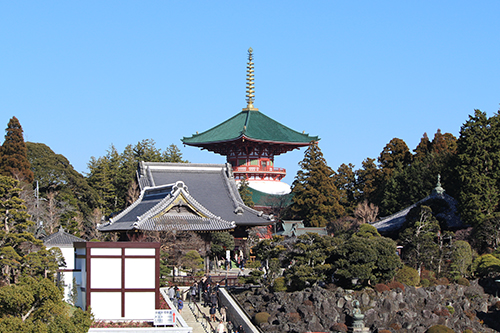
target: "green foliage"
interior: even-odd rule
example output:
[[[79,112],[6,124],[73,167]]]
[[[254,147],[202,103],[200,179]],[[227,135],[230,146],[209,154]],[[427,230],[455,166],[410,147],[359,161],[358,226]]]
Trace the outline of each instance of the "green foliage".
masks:
[[[234,241],[234,237],[228,232],[217,232],[211,234],[211,251],[212,255],[219,257],[225,257],[226,250],[232,251],[235,245]]]
[[[78,289],[77,282],[75,277],[74,276],[72,280],[71,289],[69,295],[68,294],[71,305],[76,306],[78,299]]]
[[[396,252],[396,246],[395,242],[388,238],[382,237],[377,232],[373,230],[373,226],[362,226],[359,231],[351,236],[349,240],[345,241],[332,250],[329,260],[332,264],[332,270],[337,283],[349,287],[351,279],[357,279],[366,284],[383,282],[392,279],[397,269],[401,266],[401,262]]]
[[[439,223],[433,215],[430,207],[426,206],[419,206],[412,209],[408,214],[406,218],[405,227],[400,233],[399,238],[403,246],[402,257],[406,264],[419,270],[422,265],[429,269],[434,269],[437,265],[440,258],[440,251],[438,241],[438,234],[440,231]]]
[[[257,325],[259,325],[263,323],[267,323],[268,320],[270,316],[270,314],[266,312],[259,312],[255,314],[254,319],[254,323]]]
[[[88,175],[88,181],[90,185],[98,193],[100,208],[107,214],[121,210],[132,203],[136,199],[139,194],[135,180],[135,172],[139,162],[143,161],[148,162],[188,162],[181,159],[182,155],[177,147],[172,144],[164,152],[155,146],[155,141],[151,139],[147,139],[138,142],[136,145],[127,145],[121,154],[117,151],[115,147],[111,146],[106,155],[98,158],[92,157],[88,165],[90,171]]]
[[[409,286],[418,286],[420,282],[420,278],[419,274],[417,270],[411,267],[405,265],[400,269],[397,271],[395,277],[396,281],[400,282]]]
[[[264,275],[263,271],[257,270],[252,270],[248,275],[239,277],[241,283],[245,284],[249,284],[256,285],[260,284],[262,281],[263,273]]]
[[[18,179],[30,183],[33,181],[33,172],[27,157],[27,149],[24,141],[22,128],[17,118],[16,117],[12,117],[9,122],[6,129],[5,141],[3,143],[0,150],[0,174]]]
[[[473,271],[477,277],[492,277],[497,276],[500,272],[500,260],[494,256],[490,254],[486,254],[476,258],[473,263]]]
[[[450,268],[450,275],[458,277],[462,277],[469,276],[471,272],[471,267],[473,260],[473,252],[471,247],[468,242],[459,240],[454,242],[452,246],[452,262]]]
[[[171,269],[168,265],[168,252],[162,250],[161,252],[160,250],[160,285],[163,286],[167,286],[168,282],[168,278],[171,273]]]
[[[357,178],[356,187],[360,197],[359,201],[367,200],[369,202],[374,204],[379,205],[381,201],[381,192],[383,180],[383,174],[381,170],[376,167],[375,160],[376,159],[368,158],[362,162],[362,168],[355,171],[356,176]]]
[[[352,214],[358,202],[360,194],[358,189],[356,185],[356,175],[353,169],[354,165],[350,163],[346,164],[342,163],[334,175],[334,181],[336,186],[339,190],[340,194],[339,200],[340,204],[344,207],[344,211],[349,214]]]
[[[465,222],[477,227],[487,218],[499,211],[500,205],[500,124],[500,119],[498,113],[489,119],[485,113],[475,109],[474,115],[469,117],[468,121],[464,123],[460,131],[460,137],[457,143],[457,164],[458,178],[460,182],[459,200],[461,217]]]
[[[292,263],[291,267],[286,270],[284,274],[287,282],[290,286],[290,290],[300,290],[321,281],[328,281],[331,274],[331,264],[327,262],[331,253],[336,247],[335,239],[329,236],[323,236],[313,233],[308,233],[303,235],[298,236],[288,254],[288,261]]]
[[[67,221],[76,217],[79,213],[86,219],[90,216],[93,210],[98,207],[98,198],[97,194],[84,177],[74,169],[67,159],[62,155],[54,153],[49,147],[42,143],[34,143],[28,142],[26,144],[28,151],[27,156],[34,172],[34,180],[38,182],[40,197],[45,200],[37,203],[42,211],[38,211],[33,214],[47,222],[47,215],[52,214],[47,206],[50,200],[54,200],[54,204],[58,206],[72,207],[76,209],[59,209],[61,224],[71,233],[78,235],[81,230],[77,225],[67,223]],[[53,199],[50,197],[52,193],[54,195]]]
[[[434,325],[427,330],[426,333],[454,333],[455,331],[443,325]]]
[[[482,252],[488,252],[500,246],[500,213],[495,213],[481,221],[479,225],[474,228],[473,237],[474,243],[476,247]]]
[[[285,282],[285,277],[279,277],[275,279],[274,280],[272,284],[272,290],[275,292],[279,292],[286,291],[287,289]]]
[[[304,159],[299,164],[301,168],[298,172],[292,185],[292,192],[293,196],[290,208],[294,219],[303,220],[306,226],[319,227],[325,226],[329,221],[344,215],[344,208],[340,203],[340,193],[336,186],[334,179],[335,173],[327,164],[319,147],[316,142],[311,142],[305,153]]]
[[[243,202],[246,206],[251,207],[253,208],[255,204],[254,203],[252,197],[252,192],[250,191],[248,181],[246,177],[242,179],[239,185],[238,191]]]
[[[203,259],[198,252],[194,250],[189,250],[184,256],[181,261],[182,265],[184,268],[191,269],[193,277],[195,275],[198,270],[203,269]]]
[[[394,171],[398,165],[403,168],[409,165],[412,161],[412,156],[409,149],[404,141],[398,138],[393,138],[384,148],[380,154],[378,160],[385,179],[389,179]]]

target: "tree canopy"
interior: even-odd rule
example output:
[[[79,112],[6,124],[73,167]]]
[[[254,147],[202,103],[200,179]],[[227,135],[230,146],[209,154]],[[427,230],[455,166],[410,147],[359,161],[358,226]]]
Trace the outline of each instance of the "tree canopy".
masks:
[[[338,218],[344,214],[344,208],[340,203],[340,194],[333,177],[335,172],[328,166],[318,145],[316,142],[311,142],[305,153],[304,159],[299,164],[301,167],[292,185],[292,197],[291,211],[294,219],[299,219],[304,220],[304,225],[317,227],[326,225],[330,220]]]
[[[13,177],[20,180],[30,183],[33,181],[33,173],[29,162],[27,158],[27,149],[24,141],[22,128],[17,118],[16,117],[12,117],[7,125],[5,139],[1,147],[0,154],[0,174]]]

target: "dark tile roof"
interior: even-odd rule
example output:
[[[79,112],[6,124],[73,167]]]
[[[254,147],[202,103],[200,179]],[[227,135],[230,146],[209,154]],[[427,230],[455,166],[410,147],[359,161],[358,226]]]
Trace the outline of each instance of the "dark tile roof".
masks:
[[[251,226],[268,225],[274,222],[271,217],[245,206],[239,196],[230,166],[223,164],[154,163],[148,163],[142,162],[138,172],[139,182],[141,189],[141,196],[136,202],[118,215],[105,225],[100,227],[100,231],[119,231],[136,229],[145,230],[190,230],[209,231],[233,229],[237,226]]]
[[[72,246],[74,241],[75,242],[85,242],[85,240],[65,232],[61,227],[58,232],[55,233],[50,235],[43,239],[44,245],[49,248],[51,247],[64,246]]]

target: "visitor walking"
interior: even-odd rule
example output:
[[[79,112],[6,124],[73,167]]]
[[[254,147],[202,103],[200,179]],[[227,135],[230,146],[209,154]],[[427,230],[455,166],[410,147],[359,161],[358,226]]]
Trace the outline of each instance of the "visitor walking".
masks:
[[[216,312],[216,307],[214,306],[212,306],[209,311],[210,315],[211,321],[215,322],[216,320],[215,316]]]
[[[178,312],[181,313],[184,305],[183,302],[182,298],[179,298],[178,301]]]
[[[217,333],[226,333],[224,325],[222,319],[219,323],[217,330]]]

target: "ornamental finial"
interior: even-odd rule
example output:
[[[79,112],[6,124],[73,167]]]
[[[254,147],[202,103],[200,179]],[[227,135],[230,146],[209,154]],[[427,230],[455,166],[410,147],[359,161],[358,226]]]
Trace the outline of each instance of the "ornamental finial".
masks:
[[[254,92],[255,94],[254,77],[254,72],[253,53],[253,49],[250,47],[248,50],[247,76],[246,92],[247,110],[259,110],[254,108],[253,104],[255,97]]]

